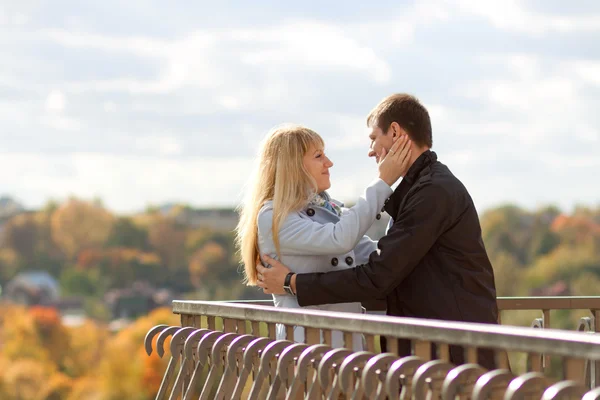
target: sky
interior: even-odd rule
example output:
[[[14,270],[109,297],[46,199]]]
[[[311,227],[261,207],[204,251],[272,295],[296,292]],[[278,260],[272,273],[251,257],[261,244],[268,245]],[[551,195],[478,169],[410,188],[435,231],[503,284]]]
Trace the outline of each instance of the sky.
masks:
[[[432,119],[434,152],[469,189],[478,210],[511,202],[529,209],[553,203],[567,211],[577,205],[600,205],[600,4],[597,0],[570,2],[551,0],[521,1],[504,0],[336,1],[211,1],[105,0],[101,2],[23,0],[0,0],[0,195],[10,195],[32,208],[73,195],[86,199],[99,198],[113,211],[125,214],[172,201],[199,207],[237,206],[262,139],[272,126],[288,122],[306,125],[324,136],[327,155],[333,160],[331,196],[352,203],[378,174],[375,162],[367,157],[369,142],[365,116],[386,95],[402,92],[413,94],[428,108]]]

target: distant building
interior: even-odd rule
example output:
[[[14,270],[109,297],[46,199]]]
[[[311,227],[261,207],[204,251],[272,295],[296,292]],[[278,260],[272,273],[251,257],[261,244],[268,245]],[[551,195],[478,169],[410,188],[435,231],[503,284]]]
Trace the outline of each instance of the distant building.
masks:
[[[2,296],[4,300],[11,302],[28,306],[35,305],[52,305],[58,302],[60,298],[59,285],[55,278],[45,271],[31,271],[18,274],[5,285]]]
[[[156,308],[165,306],[170,307],[174,297],[171,291],[167,289],[157,289],[145,281],[136,281],[130,288],[118,289],[114,289],[107,292],[103,298],[110,311],[112,319],[134,319],[140,316],[145,315]]]

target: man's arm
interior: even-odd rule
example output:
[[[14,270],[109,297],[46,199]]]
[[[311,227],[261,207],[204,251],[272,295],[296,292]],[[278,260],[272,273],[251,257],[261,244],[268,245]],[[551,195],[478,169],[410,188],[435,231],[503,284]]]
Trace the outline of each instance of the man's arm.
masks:
[[[325,273],[298,274],[294,282],[299,305],[303,306],[339,303],[366,300],[385,296],[412,272],[447,227],[451,219],[448,195],[442,187],[426,185],[408,198],[404,209],[396,218],[388,234],[379,240],[379,250],[370,255],[368,263],[349,269]]]

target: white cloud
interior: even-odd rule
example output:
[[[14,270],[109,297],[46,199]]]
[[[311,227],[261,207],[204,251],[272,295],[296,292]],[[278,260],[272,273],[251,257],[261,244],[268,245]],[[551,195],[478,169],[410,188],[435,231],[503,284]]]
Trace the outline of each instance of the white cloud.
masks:
[[[360,117],[352,115],[336,114],[332,113],[321,117],[328,120],[337,128],[336,133],[326,134],[325,137],[327,147],[336,150],[355,149],[362,150],[365,156],[368,151],[369,141],[368,136],[369,132],[366,125],[366,117]]]
[[[64,111],[66,104],[66,99],[64,94],[59,90],[54,90],[49,93],[46,99],[45,106],[47,111],[54,112],[60,112]]]
[[[352,38],[350,34],[342,28],[327,23],[307,21],[296,21],[270,29],[233,32],[232,36],[250,44],[262,43],[272,45],[263,50],[246,51],[242,56],[243,62],[248,64],[272,67],[286,65],[301,65],[306,68],[320,69],[325,68],[352,70],[356,69],[365,72],[377,83],[385,83],[389,81],[391,74],[390,66],[382,59],[378,57],[370,47],[362,45]]]
[[[210,5],[211,23],[188,23],[197,17],[159,3],[104,5],[97,13],[56,8],[56,13],[70,14],[61,21],[44,20],[46,13],[36,9],[37,1],[23,7],[17,2],[0,14],[0,22],[12,35],[0,37],[0,51],[13,55],[0,64],[0,148],[7,149],[0,162],[12,174],[0,179],[4,189],[31,204],[68,193],[104,197],[110,207],[120,210],[140,209],[145,203],[180,200],[199,205],[234,204],[257,146],[269,127],[285,121],[304,123],[322,133],[334,160],[332,195],[352,202],[376,175],[375,163],[366,157],[368,142],[364,116],[376,101],[391,92],[410,91],[423,99],[433,120],[435,150],[469,188],[481,208],[509,199],[527,205],[549,198],[565,204],[597,200],[600,192],[586,177],[585,170],[595,168],[600,129],[598,117],[600,75],[599,52],[588,44],[598,40],[597,13],[552,15],[542,3],[532,11],[519,2],[482,2],[470,0],[425,0],[390,8],[384,13],[352,13],[358,3],[348,2],[345,14],[336,19],[315,9],[288,20],[284,9],[271,11],[261,20],[244,18],[244,7],[216,9],[217,3]],[[112,30],[103,11],[112,7],[121,12],[121,28]],[[25,28],[14,25],[14,14],[31,15]],[[570,176],[570,190],[557,190],[555,181]],[[169,22],[156,26],[153,13]],[[234,152],[241,158],[227,158]]]
[[[490,1],[472,0],[453,0],[452,2],[464,13],[477,15],[488,20],[496,27],[504,30],[517,32],[534,35],[541,35],[550,32],[559,32],[563,33],[572,32],[596,32],[600,31],[600,13],[590,14],[587,13],[576,16],[556,15],[546,14],[542,12],[536,12],[529,10],[524,7],[524,2],[515,0]]]
[[[240,190],[247,178],[246,173],[251,165],[251,160],[246,158],[206,158],[194,160],[180,160],[151,157],[130,157],[92,153],[74,153],[67,156],[52,156],[29,153],[13,153],[0,156],[0,168],[11,173],[0,176],[0,185],[5,188],[9,187],[22,198],[29,199],[27,206],[39,206],[49,198],[63,199],[71,195],[87,198],[101,196],[108,207],[119,212],[129,212],[136,211],[151,203],[161,203],[169,200],[186,202],[198,206],[210,206],[235,203],[239,200]]]
[[[82,123],[78,120],[74,118],[56,114],[48,114],[42,116],[40,120],[43,126],[61,131],[77,131],[81,129]]]
[[[176,156],[182,154],[182,145],[178,139],[172,136],[155,136],[149,136],[139,137],[135,139],[135,148],[146,154],[146,153],[155,154],[161,156]]]
[[[575,75],[582,79],[585,83],[589,83],[600,87],[600,61],[585,60],[573,61],[575,62],[566,63],[567,69],[572,71]]]

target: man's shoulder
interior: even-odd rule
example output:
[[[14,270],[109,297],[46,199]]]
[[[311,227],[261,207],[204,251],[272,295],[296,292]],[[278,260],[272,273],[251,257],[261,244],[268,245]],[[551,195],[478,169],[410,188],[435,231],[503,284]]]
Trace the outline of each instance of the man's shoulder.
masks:
[[[416,183],[411,197],[420,197],[425,198],[429,201],[433,201],[441,205],[446,200],[454,202],[458,199],[470,198],[466,188],[463,184],[450,170],[447,166],[437,161],[430,166],[429,171],[421,176]]]
[[[442,188],[450,192],[461,191],[466,191],[466,187],[464,185],[451,171],[446,165],[438,161],[432,165],[430,175],[431,185]]]

